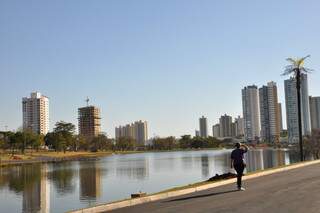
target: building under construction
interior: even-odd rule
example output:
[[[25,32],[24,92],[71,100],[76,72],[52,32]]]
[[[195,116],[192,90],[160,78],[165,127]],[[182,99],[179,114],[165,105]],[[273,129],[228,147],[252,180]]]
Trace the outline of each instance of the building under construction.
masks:
[[[100,109],[94,106],[86,106],[88,107],[83,107],[78,109],[78,113],[79,117],[78,118],[78,122],[79,134],[87,138],[87,139],[91,139],[94,137],[99,135],[101,131],[101,126],[100,119],[101,121],[100,113]]]

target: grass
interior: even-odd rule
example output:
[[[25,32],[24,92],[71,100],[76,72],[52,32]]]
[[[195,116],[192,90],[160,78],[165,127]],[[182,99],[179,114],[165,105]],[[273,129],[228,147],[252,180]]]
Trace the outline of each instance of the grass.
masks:
[[[103,152],[83,152],[85,151],[77,152],[73,152],[69,151],[64,153],[65,152],[44,151],[35,152],[35,151],[32,152],[31,153],[29,149],[25,154],[17,153],[16,152],[13,156],[11,153],[1,153],[0,156],[0,163],[1,167],[16,164],[27,163],[42,162],[47,160],[40,159],[44,157],[51,159],[60,160],[71,160],[79,158],[96,158],[110,155],[114,152],[109,151]]]

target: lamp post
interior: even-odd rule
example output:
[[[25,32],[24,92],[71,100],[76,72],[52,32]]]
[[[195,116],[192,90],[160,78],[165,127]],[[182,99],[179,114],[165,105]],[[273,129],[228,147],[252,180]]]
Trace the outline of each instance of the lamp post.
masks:
[[[290,63],[291,64],[285,67],[285,72],[281,75],[288,75],[293,74],[295,78],[296,82],[297,101],[298,119],[298,124],[299,140],[300,156],[300,160],[303,161],[304,160],[303,151],[303,146],[302,129],[302,125],[301,106],[301,74],[304,73],[308,73],[313,70],[304,67],[303,65],[306,58],[310,57],[310,55],[307,56],[302,58],[295,59],[289,58],[287,58],[288,63],[289,61]]]

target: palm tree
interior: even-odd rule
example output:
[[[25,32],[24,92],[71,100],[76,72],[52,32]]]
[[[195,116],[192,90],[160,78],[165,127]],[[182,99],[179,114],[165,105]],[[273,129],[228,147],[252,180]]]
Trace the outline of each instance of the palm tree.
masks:
[[[291,63],[285,67],[285,70],[283,74],[281,75],[289,75],[293,74],[296,80],[297,97],[298,111],[298,116],[299,134],[299,138],[300,154],[300,158],[302,162],[303,160],[303,149],[302,132],[302,128],[301,109],[301,82],[301,73],[307,73],[311,72],[311,70],[307,68],[306,69],[303,65],[306,58],[310,57],[310,55],[308,55],[305,57],[296,59],[288,58],[286,60]]]

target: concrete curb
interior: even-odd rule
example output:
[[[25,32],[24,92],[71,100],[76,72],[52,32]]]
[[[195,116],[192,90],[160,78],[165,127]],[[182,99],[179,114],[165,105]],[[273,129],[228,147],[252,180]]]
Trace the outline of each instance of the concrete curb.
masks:
[[[216,187],[225,185],[236,182],[235,178],[231,179],[225,180],[194,187],[175,191],[161,193],[140,198],[130,199],[122,201],[110,203],[102,204],[97,206],[85,208],[73,211],[70,211],[70,213],[90,213],[103,212],[117,209],[136,205],[145,203],[164,199],[183,195],[205,190]],[[290,165],[285,167],[272,169],[259,172],[252,174],[247,175],[243,177],[243,180],[247,180],[276,173],[282,172],[298,168],[315,164],[320,163],[320,160],[314,160],[316,161],[311,161]]]

